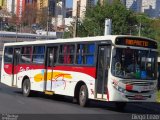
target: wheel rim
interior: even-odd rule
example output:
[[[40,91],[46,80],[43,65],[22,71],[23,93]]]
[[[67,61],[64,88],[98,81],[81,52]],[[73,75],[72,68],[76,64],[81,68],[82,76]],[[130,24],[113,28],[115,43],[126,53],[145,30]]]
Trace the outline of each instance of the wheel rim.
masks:
[[[86,95],[85,94],[85,90],[82,88],[80,92],[80,101],[82,104],[85,100]]]
[[[29,89],[29,85],[27,83],[25,84],[24,85],[24,90],[23,88],[24,92],[24,93],[28,93]]]

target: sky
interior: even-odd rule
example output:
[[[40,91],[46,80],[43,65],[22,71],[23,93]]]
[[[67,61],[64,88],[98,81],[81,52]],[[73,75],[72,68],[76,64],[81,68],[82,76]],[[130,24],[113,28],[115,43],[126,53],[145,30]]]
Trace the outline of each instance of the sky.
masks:
[[[66,6],[70,8],[71,8],[73,4],[73,0],[66,0]]]

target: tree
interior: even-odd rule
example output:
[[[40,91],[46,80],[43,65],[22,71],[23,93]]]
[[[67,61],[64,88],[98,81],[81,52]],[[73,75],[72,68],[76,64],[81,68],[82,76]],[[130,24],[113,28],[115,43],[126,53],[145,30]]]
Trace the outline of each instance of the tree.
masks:
[[[25,11],[23,13],[21,22],[23,25],[31,27],[32,24],[36,22],[37,13],[37,9],[34,4],[32,4],[28,3],[26,6]]]
[[[148,37],[154,39],[155,39],[155,31],[152,26],[153,19],[149,18],[147,15],[143,14],[136,14],[137,19],[138,23],[137,24],[137,28],[138,32],[136,33],[139,33],[135,35],[139,35],[140,33],[140,36]]]
[[[158,51],[160,55],[160,18],[157,19],[153,19],[151,25],[152,29],[153,27],[154,33],[154,39],[157,40],[158,44]]]
[[[37,22],[40,24],[43,29],[47,29],[47,21],[48,23],[49,27],[48,25],[50,31],[51,29],[52,31],[53,27],[51,24],[51,20],[52,16],[50,12],[49,14],[48,7],[44,7],[44,8],[39,10],[38,13],[37,18]]]
[[[82,31],[79,31],[78,34],[80,36],[85,36],[86,33],[87,36],[92,36],[103,35],[104,33],[104,29],[105,19],[107,18],[112,19],[112,34],[129,34],[129,32],[128,32],[130,28],[131,27],[135,26],[137,23],[136,17],[134,15],[132,11],[128,10],[127,10],[125,6],[121,4],[121,2],[117,0],[116,0],[111,4],[109,4],[105,2],[103,5],[97,4],[95,7],[87,8],[84,19],[81,23],[78,29],[80,28],[81,29],[85,30],[85,34]]]
[[[14,31],[15,32],[16,31],[16,27],[18,23],[18,18],[14,13],[14,16],[13,14],[11,18],[8,18],[8,26],[7,31]]]

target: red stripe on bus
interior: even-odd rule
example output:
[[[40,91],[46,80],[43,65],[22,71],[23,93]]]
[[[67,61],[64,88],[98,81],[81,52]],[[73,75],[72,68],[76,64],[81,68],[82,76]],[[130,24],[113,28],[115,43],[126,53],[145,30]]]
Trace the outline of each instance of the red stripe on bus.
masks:
[[[96,76],[96,67],[87,67],[75,66],[77,67],[73,66],[56,66],[55,65],[54,70],[60,70],[67,71],[78,72],[86,74],[93,77],[94,79]],[[14,66],[14,74],[18,74],[16,73],[26,71],[30,70],[43,69],[46,67],[44,65],[30,64],[31,65],[27,64],[20,64],[16,66]],[[5,64],[4,67],[4,69],[7,74],[11,74],[13,73],[12,70],[13,65],[11,64]],[[51,69],[51,67],[48,67],[48,69]]]
[[[13,67],[12,69],[13,65],[11,64],[4,64],[4,71],[8,74],[12,74],[12,71]]]
[[[82,67],[76,66],[77,67],[73,66],[56,66],[55,65],[54,70],[59,70],[70,71],[83,73],[93,77],[94,79],[96,76],[96,67],[88,67],[84,66],[86,67]]]
[[[39,69],[43,69],[46,67],[43,65],[36,65],[30,64],[32,65],[26,64],[20,64],[16,66],[15,65],[13,69],[13,64],[4,64],[4,71],[8,74],[12,74],[14,72],[14,74],[17,74],[19,72],[31,70]],[[13,70],[14,68],[14,71]]]

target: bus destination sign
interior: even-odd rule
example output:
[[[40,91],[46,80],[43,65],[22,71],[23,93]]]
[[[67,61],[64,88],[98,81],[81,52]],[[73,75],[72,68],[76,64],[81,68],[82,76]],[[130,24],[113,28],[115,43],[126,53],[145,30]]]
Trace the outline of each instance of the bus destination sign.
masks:
[[[125,44],[128,45],[135,46],[148,47],[149,43],[148,41],[144,41],[140,40],[142,41],[138,40],[126,39],[125,40]]]
[[[121,38],[117,38],[115,42],[116,45],[121,45],[132,46],[141,47],[152,48],[157,49],[157,43],[154,41],[148,39],[140,38],[126,37],[119,37]]]

